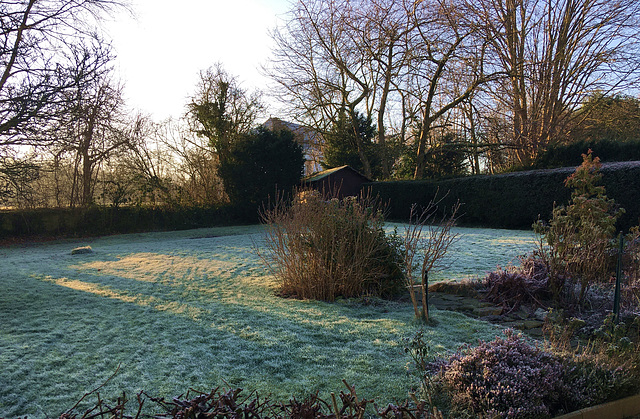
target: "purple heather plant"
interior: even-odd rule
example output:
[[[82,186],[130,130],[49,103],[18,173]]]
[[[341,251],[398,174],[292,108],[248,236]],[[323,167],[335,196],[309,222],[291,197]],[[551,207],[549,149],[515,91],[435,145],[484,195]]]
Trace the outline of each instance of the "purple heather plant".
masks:
[[[526,342],[521,335],[509,329],[505,331],[506,338],[497,337],[493,342],[481,342],[479,346],[451,357],[439,377],[444,386],[452,395],[452,406],[489,417],[512,418],[534,418],[547,417],[557,410],[560,395],[563,391],[563,365],[560,358]]]

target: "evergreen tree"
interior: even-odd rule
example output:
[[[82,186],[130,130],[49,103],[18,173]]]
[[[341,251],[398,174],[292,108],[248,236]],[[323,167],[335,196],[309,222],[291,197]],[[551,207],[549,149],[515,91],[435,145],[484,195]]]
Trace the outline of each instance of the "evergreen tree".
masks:
[[[275,198],[277,192],[290,192],[299,182],[302,176],[304,167],[304,157],[302,148],[294,139],[293,133],[285,130],[275,132],[260,127],[253,132],[243,135],[229,145],[228,155],[220,161],[219,174],[223,181],[225,190],[231,202],[246,210],[246,215],[256,215],[259,208],[271,198]]]
[[[380,168],[379,159],[377,155],[377,145],[373,141],[376,135],[376,130],[372,123],[371,119],[367,118],[363,115],[356,113],[356,123],[354,124],[346,112],[341,112],[337,121],[330,132],[325,135],[325,142],[323,150],[324,158],[321,165],[326,169],[347,165],[364,174],[364,168],[358,148],[358,143],[355,136],[359,134],[363,148],[362,152],[370,161],[374,177],[378,177]]]

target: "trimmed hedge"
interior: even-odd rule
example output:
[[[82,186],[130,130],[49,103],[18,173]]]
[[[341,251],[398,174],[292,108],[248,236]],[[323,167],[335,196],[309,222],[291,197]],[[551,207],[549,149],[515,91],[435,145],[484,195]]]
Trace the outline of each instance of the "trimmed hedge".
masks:
[[[258,213],[248,215],[240,209],[227,205],[216,207],[163,208],[143,207],[94,207],[86,209],[55,209],[13,210],[0,212],[0,238],[5,239],[43,236],[48,237],[88,236],[170,230],[180,230],[224,225],[256,223],[258,219]]]
[[[572,167],[556,169],[527,171],[495,175],[488,175],[458,178],[439,181],[399,181],[370,183],[363,186],[371,189],[373,196],[379,196],[384,202],[388,202],[388,218],[397,221],[408,221],[411,205],[415,203],[424,208],[436,195],[443,199],[438,208],[446,212],[458,200],[462,203],[460,225],[515,229],[530,229],[532,225],[539,217],[546,221],[550,218],[554,204],[563,205],[567,204],[570,198],[570,190],[564,186],[564,180],[576,170]],[[604,164],[601,170],[607,195],[627,211],[618,222],[618,227],[625,230],[640,222],[640,161]]]
[[[586,140],[574,142],[564,145],[552,145],[543,153],[537,158],[533,165],[533,169],[543,169],[564,167],[574,165],[579,166],[582,162],[581,155],[587,153],[590,148],[594,156],[598,156],[603,163],[611,162],[634,161],[640,160],[640,140],[630,141],[623,141],[608,139],[600,139],[598,140]]]

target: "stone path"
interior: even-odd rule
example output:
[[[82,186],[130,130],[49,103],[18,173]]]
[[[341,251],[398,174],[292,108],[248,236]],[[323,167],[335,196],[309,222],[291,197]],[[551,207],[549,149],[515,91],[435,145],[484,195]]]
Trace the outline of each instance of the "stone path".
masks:
[[[522,331],[528,335],[535,338],[542,338],[543,334],[542,329],[544,322],[539,313],[530,313],[523,309],[507,314],[503,314],[503,307],[487,302],[482,301],[481,295],[473,297],[465,295],[453,294],[450,289],[450,292],[432,291],[429,292],[429,304],[434,307],[440,310],[447,310],[460,312],[469,316],[500,325]],[[437,285],[429,288],[438,289]]]

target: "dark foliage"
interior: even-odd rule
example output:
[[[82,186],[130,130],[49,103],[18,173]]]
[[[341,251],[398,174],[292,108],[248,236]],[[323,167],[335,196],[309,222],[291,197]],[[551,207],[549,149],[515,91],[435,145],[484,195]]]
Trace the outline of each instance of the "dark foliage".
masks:
[[[119,234],[150,231],[160,231],[181,230],[225,225],[257,223],[259,214],[246,214],[230,204],[213,207],[94,207],[83,209],[44,209],[24,211],[0,211],[0,238],[27,239],[31,238],[93,236],[109,234]]]
[[[322,165],[326,169],[347,165],[361,173],[365,173],[364,166],[360,157],[353,123],[351,118],[347,116],[346,112],[342,112],[339,116],[338,120],[329,132],[324,135],[325,140]],[[376,135],[376,130],[372,123],[371,119],[367,119],[364,115],[356,112],[356,125],[362,149],[361,151],[369,161],[373,172],[372,174],[375,179],[381,177],[379,152],[377,144],[373,141]]]
[[[446,195],[441,204],[441,208],[449,208],[458,201],[462,203],[458,224],[498,228],[529,229],[538,218],[549,219],[555,203],[568,202],[570,198],[570,192],[564,185],[565,178],[575,171],[575,166],[567,169],[541,170],[486,176],[473,176],[437,181],[406,181],[378,182],[364,185],[371,188],[372,195],[380,197],[383,202],[388,202],[388,218],[396,220],[408,221],[412,204],[425,207],[436,195]],[[637,224],[640,217],[640,171],[640,165],[620,164],[613,167],[604,166],[601,171],[603,175],[602,184],[606,187],[607,195],[628,211],[618,221],[617,228],[625,230]]]
[[[579,109],[574,112],[573,119],[569,132],[569,142],[583,141],[606,140],[613,142],[640,141],[640,99],[626,95],[606,95],[599,92],[590,96]]]
[[[465,175],[468,165],[468,145],[460,138],[454,134],[450,133],[439,138],[437,142],[429,147],[425,152],[425,165],[423,179],[437,180],[461,176]],[[398,156],[394,169],[395,177],[401,179],[412,179],[415,171],[417,150],[417,144],[400,146],[400,156]]]
[[[291,191],[299,182],[302,176],[304,167],[304,155],[301,147],[295,140],[292,132],[284,130],[275,132],[260,127],[253,133],[244,135],[230,145],[228,156],[220,161],[219,174],[223,181],[225,190],[232,204],[239,206],[248,214],[257,214],[258,209],[271,198],[275,197],[278,191]]]
[[[640,139],[628,140],[624,141],[604,138],[605,139],[577,140],[568,144],[559,144],[550,146],[546,151],[539,155],[533,164],[533,168],[538,169],[545,169],[563,167],[577,166],[581,164],[581,160],[580,155],[586,153],[590,150],[604,162],[636,161],[640,160]]]
[[[347,392],[342,391],[337,399],[332,392],[330,401],[326,401],[313,394],[301,401],[293,398],[287,403],[273,401],[268,398],[261,398],[253,393],[246,396],[241,395],[243,390],[239,388],[224,391],[217,388],[208,393],[197,392],[192,390],[185,396],[173,397],[170,401],[148,395],[142,391],[136,397],[135,406],[128,406],[129,401],[124,394],[113,404],[107,402],[96,392],[87,393],[83,398],[95,394],[98,399],[97,403],[83,413],[78,411],[78,404],[58,417],[62,419],[123,418],[134,418],[151,417],[159,419],[215,418],[224,419],[359,419],[372,413],[381,418],[387,419],[398,418],[417,419],[440,418],[428,410],[426,404],[419,401],[412,405],[407,401],[398,405],[390,404],[380,410],[373,400],[359,399],[354,387],[343,381],[348,390]],[[190,397],[190,393],[198,394]],[[150,404],[156,407],[151,408]]]

